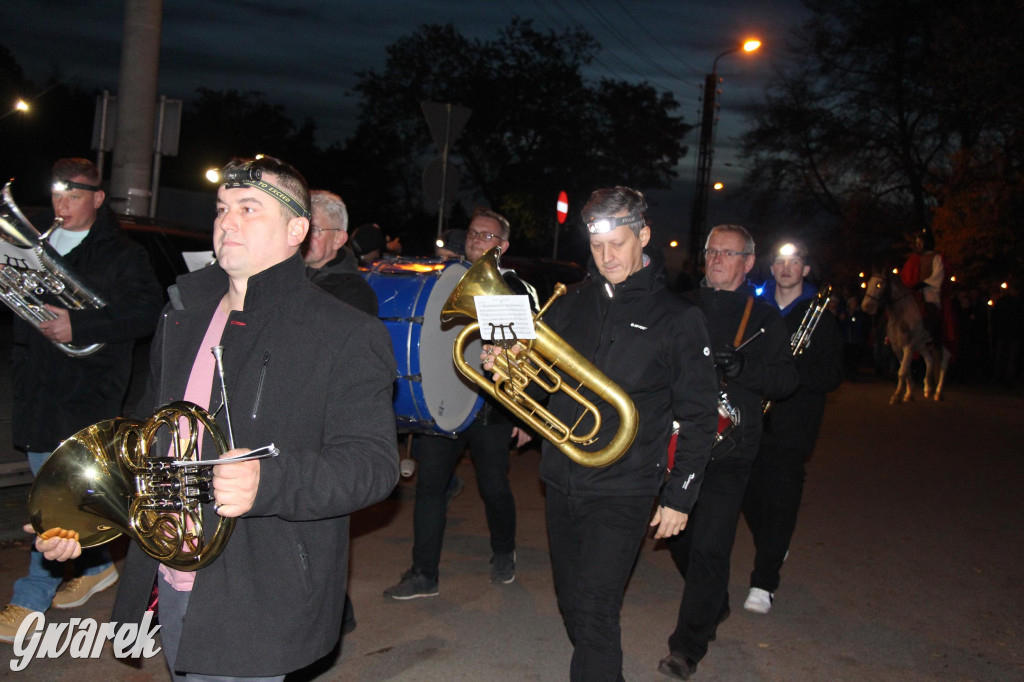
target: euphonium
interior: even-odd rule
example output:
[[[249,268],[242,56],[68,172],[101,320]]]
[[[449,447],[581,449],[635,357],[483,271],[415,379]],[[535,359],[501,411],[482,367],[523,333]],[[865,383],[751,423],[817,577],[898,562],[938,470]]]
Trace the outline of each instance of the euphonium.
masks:
[[[198,460],[198,448],[203,429],[211,436],[219,455],[230,449],[214,418],[207,411],[192,403],[179,401],[164,406],[145,422],[121,418],[103,421],[82,430],[62,442],[39,469],[29,495],[29,513],[34,530],[44,538],[58,534],[75,537],[84,548],[103,544],[125,533],[132,537],[148,555],[177,570],[193,571],[206,566],[220,554],[234,529],[235,519],[216,516],[218,523],[208,539],[202,504],[212,501],[212,466],[188,466]]]
[[[46,308],[41,296],[48,294],[55,296],[59,304],[68,309],[101,308],[107,306],[104,300],[75,278],[57,254],[47,251],[43,246],[45,239],[24,216],[12,198],[9,180],[2,190],[2,206],[0,212],[0,252],[4,257],[0,271],[0,298],[13,312],[38,329],[41,323],[53,319],[57,316]],[[54,341],[55,345],[66,354],[73,357],[86,356],[99,350],[105,344],[97,343],[81,347]],[[47,234],[62,223],[62,219],[57,218]]]
[[[463,356],[466,341],[478,328],[478,322],[469,323],[457,336],[453,350],[453,357],[457,369],[571,459],[584,466],[604,467],[617,461],[630,446],[638,430],[638,415],[629,395],[539,319],[555,299],[565,293],[566,287],[559,282],[552,296],[533,319],[537,338],[519,341],[526,348],[513,359],[504,354],[498,357],[495,364],[506,377],[494,382],[468,365]],[[497,266],[500,248],[493,248],[473,264],[454,289],[442,309],[441,321],[448,322],[460,317],[477,318],[474,295],[509,295],[513,293],[502,278]],[[550,394],[563,391],[581,405],[582,413],[573,425],[566,425],[525,392],[531,380]],[[580,446],[593,444],[602,422],[597,406],[581,394],[585,388],[612,406],[618,414],[619,426],[613,438],[599,450],[589,451]],[[589,415],[593,424],[586,432],[576,433]],[[579,384],[571,386],[563,379],[560,372]]]

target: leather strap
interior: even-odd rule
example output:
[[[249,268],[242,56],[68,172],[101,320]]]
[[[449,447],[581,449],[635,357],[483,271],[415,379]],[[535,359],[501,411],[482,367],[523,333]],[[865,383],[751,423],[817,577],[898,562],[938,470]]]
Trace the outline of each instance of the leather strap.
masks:
[[[742,342],[746,327],[748,323],[752,309],[753,301],[753,296],[748,296],[744,312],[738,329],[733,344],[733,348],[737,348],[740,344]]]

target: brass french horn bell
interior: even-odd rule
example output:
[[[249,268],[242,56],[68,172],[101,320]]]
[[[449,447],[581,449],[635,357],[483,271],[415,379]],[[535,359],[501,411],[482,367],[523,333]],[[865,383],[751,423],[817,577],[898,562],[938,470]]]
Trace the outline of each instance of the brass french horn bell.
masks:
[[[83,429],[61,443],[40,468],[29,494],[29,513],[33,529],[45,538],[57,528],[76,535],[83,548],[101,545],[127,533],[148,555],[177,570],[193,571],[210,564],[222,552],[234,528],[235,519],[216,516],[217,524],[208,539],[203,504],[212,501],[212,466],[187,466],[198,459],[200,425],[211,437],[220,456],[230,448],[214,418],[206,410],[192,403],[180,401],[163,406],[147,422],[121,418],[103,421]]]
[[[453,350],[453,357],[457,370],[574,461],[587,467],[605,467],[617,461],[630,447],[638,429],[638,417],[634,404],[627,393],[540,320],[549,306],[567,290],[560,282],[554,293],[533,320],[537,338],[518,341],[526,348],[513,358],[508,354],[500,354],[494,365],[506,376],[495,382],[472,367],[464,359],[464,347],[471,335],[479,330],[474,296],[509,295],[514,293],[503,280],[497,265],[501,250],[497,247],[490,250],[474,263],[452,291],[441,312],[441,321],[447,323],[459,318],[473,319],[457,336]],[[572,425],[565,424],[525,391],[531,382],[548,393],[564,392],[583,407],[580,416]],[[610,441],[595,451],[583,448],[595,443],[602,421],[598,407],[582,394],[586,388],[615,409],[619,422],[618,429]]]

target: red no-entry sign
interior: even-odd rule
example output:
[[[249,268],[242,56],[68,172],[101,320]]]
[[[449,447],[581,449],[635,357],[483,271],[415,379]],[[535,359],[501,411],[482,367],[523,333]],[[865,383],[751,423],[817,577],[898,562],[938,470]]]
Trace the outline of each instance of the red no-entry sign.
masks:
[[[563,225],[566,220],[568,211],[568,199],[566,191],[563,191],[559,194],[556,206],[557,218],[558,223]]]

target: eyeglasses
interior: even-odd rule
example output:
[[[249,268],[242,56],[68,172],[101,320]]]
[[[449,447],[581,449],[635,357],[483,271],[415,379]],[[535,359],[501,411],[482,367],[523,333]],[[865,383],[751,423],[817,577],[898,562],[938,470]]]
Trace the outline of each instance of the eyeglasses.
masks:
[[[729,250],[708,249],[703,250],[706,260],[711,260],[719,256],[726,258],[731,258],[739,256],[746,256],[751,255],[750,252]]]
[[[469,231],[466,236],[467,240],[472,240],[488,242],[494,239],[504,240],[502,236],[496,234],[473,231]]]
[[[310,231],[313,237],[317,237],[321,236],[321,233],[329,231],[344,231],[340,228],[328,228],[310,227]]]

